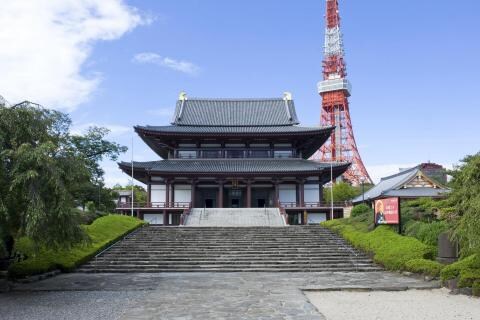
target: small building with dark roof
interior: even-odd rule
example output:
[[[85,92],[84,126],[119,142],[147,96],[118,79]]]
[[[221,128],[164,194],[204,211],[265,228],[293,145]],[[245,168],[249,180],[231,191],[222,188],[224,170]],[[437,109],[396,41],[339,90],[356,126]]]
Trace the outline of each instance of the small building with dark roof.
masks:
[[[351,164],[347,163],[325,163],[308,160],[330,137],[334,127],[301,127],[299,122],[291,95],[286,93],[283,98],[263,99],[208,99],[188,98],[182,92],[176,106],[172,124],[167,126],[136,126],[135,130],[142,139],[162,160],[133,163],[133,178],[147,185],[148,203],[133,205],[133,212],[142,218],[153,217],[159,218],[164,225],[181,225],[183,215],[188,213],[189,208],[230,208],[279,207],[291,224],[305,224],[308,220],[317,221],[330,218],[330,205],[323,202],[322,196],[324,184],[344,173]],[[123,162],[118,165],[127,174],[132,175],[132,162]],[[125,213],[132,209],[127,203],[117,209]],[[341,216],[342,208],[337,208],[334,215]]]
[[[378,184],[363,194],[355,198],[352,202],[356,204],[363,202],[371,202],[378,199],[393,197],[398,197],[402,199],[414,199],[426,197],[440,199],[446,197],[451,190],[445,186],[434,178],[430,177],[431,172],[425,169],[432,168],[426,164],[422,164],[411,168],[402,170],[396,174],[382,178]]]

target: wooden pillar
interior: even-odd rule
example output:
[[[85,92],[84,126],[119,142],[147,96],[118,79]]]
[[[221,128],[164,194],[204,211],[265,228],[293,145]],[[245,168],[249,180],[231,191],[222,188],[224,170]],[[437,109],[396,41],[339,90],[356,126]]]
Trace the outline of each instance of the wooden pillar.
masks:
[[[224,186],[224,182],[221,178],[219,181],[218,179],[219,186],[218,190],[217,203],[217,208],[223,208],[223,202]]]
[[[323,201],[323,188],[322,179],[323,178],[319,177],[319,199],[320,205]]]
[[[195,198],[196,180],[194,179],[192,179],[191,186],[191,206],[194,207],[195,205]]]
[[[273,182],[274,182],[274,204],[277,208],[278,207],[280,206],[279,191],[279,182],[276,178]]]
[[[151,180],[149,176],[147,184],[147,207],[150,207],[151,205]]]
[[[246,206],[247,208],[251,208],[252,197],[251,190],[251,183],[252,183],[250,179],[248,179],[247,182],[247,194],[246,199],[247,203]]]
[[[167,211],[165,208],[163,211],[163,225],[166,225],[164,226],[168,225],[168,216]]]
[[[166,180],[166,186],[165,203],[165,207],[170,207],[170,180]]]
[[[299,182],[299,205],[300,207],[304,207],[305,206],[304,199],[304,185],[305,181],[304,179],[300,179]]]

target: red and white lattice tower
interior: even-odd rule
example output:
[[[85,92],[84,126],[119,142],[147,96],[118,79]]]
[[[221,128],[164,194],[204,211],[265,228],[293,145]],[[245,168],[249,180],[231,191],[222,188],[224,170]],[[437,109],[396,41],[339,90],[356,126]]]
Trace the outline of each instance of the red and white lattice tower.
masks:
[[[326,29],[323,68],[323,81],[318,83],[318,91],[322,98],[321,123],[322,126],[335,126],[335,129],[328,141],[313,155],[312,159],[320,161],[336,161],[349,162],[352,164],[348,170],[343,176],[344,179],[355,185],[363,183],[373,183],[361,159],[355,140],[351,122],[348,98],[351,92],[351,86],[346,77],[346,65],[344,59],[344,51],[342,35],[340,28],[340,20],[338,0],[326,0]]]

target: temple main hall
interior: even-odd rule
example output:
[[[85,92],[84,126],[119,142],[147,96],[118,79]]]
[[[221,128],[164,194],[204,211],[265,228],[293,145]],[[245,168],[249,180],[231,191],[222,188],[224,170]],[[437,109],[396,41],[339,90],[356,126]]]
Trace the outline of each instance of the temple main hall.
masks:
[[[132,213],[138,217],[147,220],[152,224],[169,225],[182,225],[191,210],[195,208],[277,208],[287,224],[315,224],[333,218],[342,217],[343,210],[323,201],[323,185],[345,173],[350,163],[330,163],[308,160],[329,138],[335,127],[301,127],[290,92],[279,98],[251,99],[220,99],[190,98],[182,91],[177,102],[171,126],[136,126],[135,130],[143,140],[161,159],[145,162],[122,162],[118,165],[126,173],[147,186],[147,203],[136,203],[120,202],[117,209],[124,214]]]

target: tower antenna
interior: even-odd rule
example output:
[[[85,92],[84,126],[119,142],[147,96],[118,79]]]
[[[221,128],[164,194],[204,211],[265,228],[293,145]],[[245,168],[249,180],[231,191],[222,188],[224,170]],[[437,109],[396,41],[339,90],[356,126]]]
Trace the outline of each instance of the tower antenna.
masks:
[[[349,103],[348,98],[351,94],[351,86],[347,78],[346,65],[344,59],[344,52],[343,39],[340,27],[340,18],[338,0],[326,0],[326,24],[323,69],[323,80],[318,83],[318,91],[322,98],[321,119],[321,126],[331,126],[336,127],[329,139],[312,157],[313,160],[335,162],[351,162],[350,168],[344,173],[343,178],[354,185],[360,185],[363,181],[367,183],[373,183],[365,167],[358,151],[354,135],[350,114]]]

